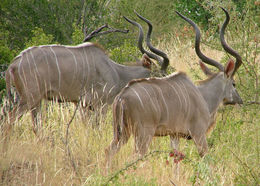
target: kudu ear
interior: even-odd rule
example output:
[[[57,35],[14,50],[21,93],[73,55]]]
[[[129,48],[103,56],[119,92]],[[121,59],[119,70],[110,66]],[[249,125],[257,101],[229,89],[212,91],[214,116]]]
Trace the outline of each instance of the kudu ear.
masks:
[[[210,76],[214,73],[212,72],[211,71],[201,60],[199,61],[200,67],[204,73],[205,75]]]
[[[224,70],[225,74],[227,77],[228,78],[232,76],[235,66],[235,64],[233,60],[229,60],[229,61],[226,65]]]
[[[148,54],[143,54],[141,61],[143,67],[150,69],[151,69],[151,65],[152,63],[151,59],[146,55]]]

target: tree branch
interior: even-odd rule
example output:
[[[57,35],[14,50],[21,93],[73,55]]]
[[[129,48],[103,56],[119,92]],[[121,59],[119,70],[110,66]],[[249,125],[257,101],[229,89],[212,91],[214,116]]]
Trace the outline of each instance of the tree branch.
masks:
[[[249,101],[251,102],[247,102],[246,105],[250,105],[255,104],[260,105],[260,102],[256,101]]]
[[[113,28],[108,26],[108,24],[106,24],[102,26],[93,31],[85,37],[84,41],[82,42],[86,42],[90,40],[94,37],[95,37],[106,34],[112,33],[114,32],[127,33],[130,31],[128,30],[121,30]],[[109,28],[110,30],[105,31],[101,32],[104,28]]]

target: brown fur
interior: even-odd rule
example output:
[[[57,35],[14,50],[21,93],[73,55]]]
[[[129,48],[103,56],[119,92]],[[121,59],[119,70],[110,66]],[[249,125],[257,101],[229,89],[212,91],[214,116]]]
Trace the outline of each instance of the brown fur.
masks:
[[[163,78],[145,78],[132,80],[128,84],[117,96],[113,104],[113,113],[114,139],[106,150],[106,155],[107,165],[109,166],[111,158],[119,151],[120,147],[127,142],[132,133],[134,137],[136,146],[136,151],[143,156],[146,152],[153,137],[170,135],[173,138],[180,138],[193,139],[201,156],[205,154],[207,150],[206,136],[205,136],[210,119],[210,115],[206,104],[202,97],[198,97],[200,94],[198,89],[192,83],[184,72],[179,72]]]
[[[214,73],[207,78],[208,79],[196,81],[196,84],[201,85],[211,81],[213,79],[218,75],[218,73]]]
[[[129,81],[136,78],[150,77],[150,70],[141,66],[127,66],[118,64],[109,59],[100,45],[91,43],[86,43],[75,46],[51,45],[47,45],[31,47],[23,51],[17,56],[13,60],[6,72],[6,80],[7,93],[10,101],[12,101],[11,96],[11,86],[14,86],[20,97],[20,101],[9,114],[11,126],[16,119],[23,115],[27,111],[32,110],[34,128],[37,126],[35,117],[39,106],[42,99],[63,101],[77,103],[83,90],[85,93],[83,99],[85,104],[90,105],[92,109],[96,110],[96,107],[100,107],[103,103],[111,104],[114,98]]]

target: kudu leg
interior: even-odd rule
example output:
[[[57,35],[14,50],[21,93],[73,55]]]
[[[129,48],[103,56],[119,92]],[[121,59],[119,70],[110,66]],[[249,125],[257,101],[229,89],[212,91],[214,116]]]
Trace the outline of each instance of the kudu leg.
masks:
[[[136,151],[142,158],[145,155],[148,150],[149,147],[151,142],[154,135],[154,129],[143,128],[141,129],[137,132],[137,133],[135,137],[135,145]]]
[[[21,100],[17,106],[14,106],[13,110],[8,113],[8,117],[4,123],[3,131],[4,145],[4,150],[7,149],[7,146],[9,139],[10,136],[9,135],[16,120],[17,119],[19,119],[28,109],[28,107],[26,103]]]
[[[17,119],[19,119],[28,109],[28,107],[27,103],[21,101],[18,105],[19,106],[15,106],[12,111],[11,110],[8,114],[8,123],[9,125],[13,125],[16,120]]]
[[[207,153],[208,149],[208,147],[205,134],[200,134],[202,135],[198,135],[192,136],[192,137],[196,145],[200,156],[202,157]]]
[[[171,146],[172,149],[178,151],[179,149],[179,138],[175,136],[170,136],[170,140]],[[180,168],[179,163],[176,163],[176,166],[173,171],[174,175],[176,175],[179,180],[179,176]],[[175,163],[173,158],[173,160],[173,166]]]
[[[170,136],[171,148],[174,149],[178,150],[179,146],[179,138],[174,136]]]
[[[80,114],[82,122],[85,123],[87,121],[89,109],[86,107],[85,107],[81,104],[80,104],[78,109],[79,109]],[[75,103],[75,106],[77,106],[77,103]]]
[[[111,143],[109,147],[105,149],[105,151],[106,161],[105,159],[106,168],[109,169],[111,165],[111,160],[112,160],[114,155],[118,152],[119,152],[120,148],[125,144],[126,144],[129,138],[129,136],[122,136],[124,137],[119,140],[115,140],[115,138]]]

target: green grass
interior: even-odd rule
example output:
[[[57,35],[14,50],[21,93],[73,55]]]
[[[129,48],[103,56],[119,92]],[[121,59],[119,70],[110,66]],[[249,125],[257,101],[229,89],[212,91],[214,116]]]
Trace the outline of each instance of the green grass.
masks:
[[[180,150],[187,156],[180,164],[180,171],[179,175],[174,175],[174,169],[175,165],[171,163],[173,160],[168,154],[170,147],[168,137],[154,138],[153,142],[149,150],[150,155],[142,161],[137,162],[132,166],[125,170],[123,169],[130,163],[137,160],[133,153],[134,148],[133,139],[128,142],[114,158],[111,172],[107,175],[104,163],[104,150],[109,144],[112,139],[112,118],[110,109],[103,122],[97,127],[93,128],[91,121],[91,117],[89,122],[82,122],[78,113],[69,128],[69,141],[68,146],[64,143],[65,139],[67,124],[72,116],[74,105],[69,105],[62,107],[58,105],[53,105],[50,112],[44,121],[44,125],[38,137],[32,132],[31,122],[31,118],[29,114],[25,115],[14,127],[10,137],[8,148],[1,152],[0,157],[0,170],[1,184],[5,185],[8,184],[13,185],[17,184],[32,185],[66,184],[101,185],[106,183],[110,179],[109,185],[170,185],[170,180],[176,184],[181,185],[259,185],[259,137],[260,133],[259,126],[259,109],[253,105],[237,108],[228,107],[220,111],[216,128],[208,139],[209,149],[209,153],[203,158],[199,157],[195,146],[192,141],[181,140]],[[117,176],[113,176],[117,171],[121,172]],[[71,155],[67,153],[69,148]],[[155,151],[161,152],[152,154]],[[1,150],[3,144],[1,140]],[[165,163],[168,159],[169,164]]]

